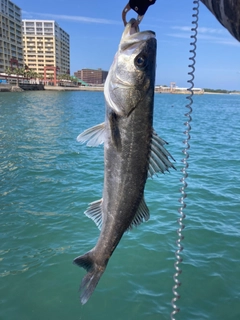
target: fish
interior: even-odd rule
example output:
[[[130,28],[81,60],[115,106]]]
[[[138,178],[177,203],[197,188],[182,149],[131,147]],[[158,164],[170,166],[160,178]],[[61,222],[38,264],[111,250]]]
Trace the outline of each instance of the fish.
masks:
[[[75,264],[85,269],[87,273],[82,280],[80,288],[81,293],[80,298],[82,305],[88,301],[106,268],[109,260],[125,232],[149,219],[149,210],[144,199],[144,189],[147,178],[152,177],[155,173],[169,171],[170,168],[175,168],[171,161],[173,158],[165,148],[166,141],[159,137],[153,128],[154,90],[155,84],[156,60],[157,42],[155,33],[151,31],[140,31],[135,19],[131,19],[124,29],[120,42],[104,86],[105,107],[105,122],[86,130],[77,137],[78,141],[92,147],[104,144],[104,181],[102,198],[91,203],[85,212],[86,216],[92,219],[100,230],[100,234],[95,247],[88,252],[74,259]]]

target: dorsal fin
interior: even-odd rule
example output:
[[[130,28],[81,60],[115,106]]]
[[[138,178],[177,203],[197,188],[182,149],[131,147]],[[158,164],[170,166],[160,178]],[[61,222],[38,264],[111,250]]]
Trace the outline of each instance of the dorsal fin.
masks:
[[[144,198],[143,197],[140,203],[139,207],[132,221],[132,222],[129,227],[128,230],[130,230],[135,226],[137,226],[141,224],[142,222],[147,221],[149,220],[150,216],[149,210],[144,200]]]
[[[170,171],[167,169],[171,168],[175,169],[174,165],[170,162],[169,158],[171,158],[174,162],[175,160],[174,159],[168,151],[164,148],[164,144],[168,143],[165,141],[157,135],[155,131],[153,129],[151,145],[151,149],[149,161],[148,177],[152,177],[156,173],[160,172],[164,173],[166,171]]]

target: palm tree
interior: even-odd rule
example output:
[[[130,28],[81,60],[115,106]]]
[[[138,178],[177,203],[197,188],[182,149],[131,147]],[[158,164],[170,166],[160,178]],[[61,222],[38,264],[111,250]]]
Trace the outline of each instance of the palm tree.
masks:
[[[22,77],[23,79],[25,75],[25,73],[26,71],[24,67],[23,67],[19,69],[19,73]]]
[[[71,76],[69,74],[65,74],[66,78],[66,80],[71,80]]]
[[[25,70],[24,68],[15,68],[13,72],[17,75],[17,86],[19,83],[19,75],[20,75],[24,76]]]
[[[35,81],[36,84],[36,79],[38,76],[37,72],[35,71],[33,71],[32,76],[32,77]]]
[[[63,78],[63,74],[58,74],[57,77],[57,78],[60,82]]]
[[[32,79],[36,79],[37,75],[37,74],[34,70],[30,69],[28,69],[26,73],[27,78]]]
[[[5,70],[5,72],[8,76],[7,80],[9,77],[12,73],[12,68],[11,67],[7,67]]]

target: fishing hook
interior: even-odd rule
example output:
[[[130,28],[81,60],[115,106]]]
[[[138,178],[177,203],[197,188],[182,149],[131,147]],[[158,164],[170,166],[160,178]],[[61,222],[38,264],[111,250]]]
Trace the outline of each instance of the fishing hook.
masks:
[[[187,117],[187,121],[183,124],[186,126],[186,130],[184,132],[186,139],[182,142],[186,145],[183,151],[184,157],[182,160],[183,164],[183,168],[181,170],[184,176],[179,180],[182,182],[182,186],[180,189],[181,197],[179,200],[181,206],[178,210],[180,217],[178,220],[179,227],[177,231],[178,237],[176,243],[178,248],[175,253],[176,260],[174,265],[176,272],[173,277],[175,284],[172,289],[174,296],[171,302],[172,304],[173,310],[171,314],[171,319],[175,320],[174,316],[181,310],[177,307],[176,302],[181,298],[177,290],[181,284],[178,278],[182,271],[179,266],[182,261],[180,254],[184,248],[181,243],[184,238],[182,232],[185,227],[183,221],[185,218],[184,210],[186,207],[185,199],[187,196],[186,190],[187,186],[186,180],[188,176],[187,170],[189,166],[188,163],[190,144],[189,142],[191,137],[190,136],[191,126],[190,124],[192,120],[191,113],[192,113],[193,95],[194,82],[195,76],[194,76],[196,60],[197,38],[198,25],[199,15],[199,0],[193,0],[193,11],[195,11],[192,16],[194,19],[191,24],[195,26],[191,30],[193,33],[190,38],[194,40],[189,44],[194,48],[189,52],[193,55],[189,59],[192,63],[188,66],[192,70],[187,74],[191,76],[190,80],[187,82],[191,84],[188,90],[191,93],[186,97],[189,101],[189,104],[186,105],[189,111],[184,115]]]

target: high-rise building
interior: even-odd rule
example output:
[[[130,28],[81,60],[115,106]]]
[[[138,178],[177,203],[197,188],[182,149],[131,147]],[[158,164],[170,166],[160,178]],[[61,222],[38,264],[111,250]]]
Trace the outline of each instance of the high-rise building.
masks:
[[[4,73],[8,67],[17,68],[22,68],[24,65],[23,53],[22,40],[21,23],[22,25],[21,13],[21,9],[11,1],[7,0],[0,0],[0,73]]]
[[[54,20],[23,20],[22,23],[23,40],[24,54],[24,61],[28,68],[36,72],[41,75],[47,80],[52,79],[56,84],[56,76],[59,74],[70,74],[70,37]]]
[[[76,72],[74,74],[76,77],[89,84],[103,84],[105,81],[107,77],[108,73],[108,71],[104,71],[100,68],[96,70],[94,69],[83,69]]]

